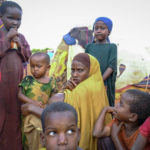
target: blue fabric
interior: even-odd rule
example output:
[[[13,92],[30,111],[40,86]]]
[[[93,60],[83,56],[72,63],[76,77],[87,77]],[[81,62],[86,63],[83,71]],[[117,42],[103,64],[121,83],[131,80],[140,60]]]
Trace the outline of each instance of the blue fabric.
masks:
[[[75,38],[71,37],[71,35],[69,33],[65,35],[64,34],[63,38],[67,45],[75,45],[76,43],[76,42]]]
[[[104,22],[110,32],[112,31],[112,28],[113,24],[111,20],[109,18],[105,17],[98,17],[95,21],[93,27],[94,28],[95,23],[99,21],[100,21]]]

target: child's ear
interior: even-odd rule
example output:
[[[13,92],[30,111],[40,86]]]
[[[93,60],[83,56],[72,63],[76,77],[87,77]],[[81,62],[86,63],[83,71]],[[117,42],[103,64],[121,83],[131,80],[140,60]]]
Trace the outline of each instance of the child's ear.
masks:
[[[78,143],[80,140],[80,129],[78,127]]]
[[[130,118],[129,116],[129,121],[134,122],[136,122],[138,118],[138,115],[135,113],[131,113]]]
[[[47,68],[50,69],[51,65],[48,65]]]
[[[43,147],[45,147],[45,136],[43,132],[41,133],[40,134],[41,142]]]

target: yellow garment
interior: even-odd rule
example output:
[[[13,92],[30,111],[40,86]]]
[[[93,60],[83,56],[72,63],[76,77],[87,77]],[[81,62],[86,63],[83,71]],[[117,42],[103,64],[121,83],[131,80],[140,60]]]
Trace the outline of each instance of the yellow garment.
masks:
[[[68,53],[69,45],[66,44],[64,40],[63,39],[58,47],[53,59],[52,58],[51,67],[49,73],[50,78],[52,76],[56,79],[56,83],[58,88],[58,91],[63,91],[63,87],[65,84],[67,80],[67,63],[66,65],[68,58]]]
[[[36,150],[40,148],[42,148],[42,146],[40,138],[40,133],[42,132],[42,128],[41,121],[39,118],[34,115],[30,114],[31,115],[26,116],[24,124],[24,133],[27,139],[28,143],[27,143],[29,150]]]
[[[50,70],[49,75],[50,76],[55,76],[55,78],[61,76],[66,69],[66,62],[68,58],[68,53],[69,45],[67,45],[64,41],[63,39],[58,47],[54,57],[52,61]]]
[[[72,105],[76,110],[78,114],[78,127],[80,128],[81,132],[81,136],[79,146],[80,147],[85,150],[97,150],[97,139],[93,137],[92,138],[92,133],[94,125],[100,113],[104,106],[109,106],[108,101],[104,85],[101,73],[100,74],[100,69],[98,61],[93,56],[89,55],[90,57],[90,68],[89,77],[78,85],[73,91],[66,90],[64,91],[65,95],[65,99],[64,102],[65,102]],[[107,123],[112,120],[110,115],[106,117],[105,123]]]

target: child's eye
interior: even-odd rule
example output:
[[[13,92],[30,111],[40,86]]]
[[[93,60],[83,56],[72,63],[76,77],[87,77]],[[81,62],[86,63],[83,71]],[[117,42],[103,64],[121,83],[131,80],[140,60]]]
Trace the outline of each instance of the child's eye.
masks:
[[[74,131],[71,129],[67,131],[67,134],[72,134]]]
[[[105,30],[105,27],[101,27],[101,30]]]
[[[54,136],[56,133],[57,132],[51,131],[49,133],[50,136]]]
[[[71,69],[72,74],[75,70],[73,69]]]
[[[79,71],[80,73],[83,72],[83,69],[78,69],[78,73]]]
[[[13,19],[13,17],[8,17],[8,19]]]

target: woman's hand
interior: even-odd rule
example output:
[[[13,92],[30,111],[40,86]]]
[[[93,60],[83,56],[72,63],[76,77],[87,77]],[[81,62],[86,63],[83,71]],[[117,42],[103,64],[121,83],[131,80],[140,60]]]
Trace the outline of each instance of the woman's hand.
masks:
[[[69,79],[71,80],[68,80],[65,86],[65,89],[68,89],[72,91],[77,85],[75,82],[75,80],[74,82],[72,78]]]

